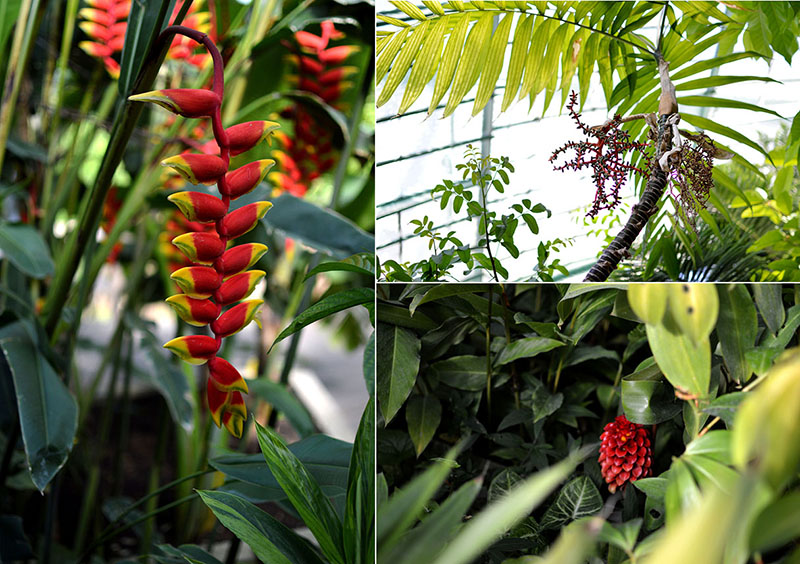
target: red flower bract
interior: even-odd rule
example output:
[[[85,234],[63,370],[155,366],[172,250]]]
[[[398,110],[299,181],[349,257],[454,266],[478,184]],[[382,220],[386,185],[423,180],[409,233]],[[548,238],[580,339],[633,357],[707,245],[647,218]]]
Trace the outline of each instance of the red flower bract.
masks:
[[[652,454],[650,439],[646,430],[643,426],[629,421],[624,415],[619,415],[616,419],[605,426],[604,431],[601,435],[601,441],[599,461],[602,475],[607,483],[609,491],[613,493],[628,482],[649,476],[651,472]]]

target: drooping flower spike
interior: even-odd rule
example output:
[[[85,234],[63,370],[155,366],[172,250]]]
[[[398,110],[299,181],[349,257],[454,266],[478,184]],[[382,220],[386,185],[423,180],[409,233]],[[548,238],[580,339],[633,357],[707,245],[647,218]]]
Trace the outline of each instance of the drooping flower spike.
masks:
[[[264,178],[275,161],[262,159],[230,171],[230,157],[245,152],[271,135],[279,125],[269,121],[254,121],[223,128],[220,111],[223,97],[222,59],[212,41],[203,33],[181,26],[170,26],[162,32],[161,42],[173,35],[184,36],[205,46],[214,64],[214,76],[212,89],[171,89],[142,93],[130,97],[131,101],[151,102],[185,118],[211,118],[214,140],[203,146],[203,153],[185,153],[167,158],[161,164],[172,168],[192,184],[216,184],[221,197],[201,192],[183,191],[168,196],[188,221],[199,226],[172,238],[172,243],[192,264],[174,271],[171,276],[183,293],[169,297],[167,302],[185,322],[197,326],[209,326],[212,335],[190,335],[177,337],[163,346],[190,364],[207,364],[209,371],[206,395],[212,419],[217,426],[224,425],[236,438],[241,436],[246,409],[242,393],[248,393],[247,384],[233,365],[217,355],[224,339],[242,330],[252,321],[259,323],[259,309],[263,300],[245,300],[265,276],[264,271],[248,270],[268,249],[258,242],[228,247],[232,240],[250,231],[271,207],[269,202],[255,202],[231,211],[230,202],[253,190]]]

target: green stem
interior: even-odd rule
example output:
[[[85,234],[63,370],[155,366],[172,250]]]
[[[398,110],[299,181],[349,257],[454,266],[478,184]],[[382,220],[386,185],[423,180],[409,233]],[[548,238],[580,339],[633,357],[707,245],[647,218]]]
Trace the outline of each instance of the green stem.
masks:
[[[31,49],[37,35],[43,12],[39,10],[41,0],[23,0],[19,11],[2,94],[4,102],[0,108],[0,172],[2,169],[8,140],[19,93],[23,80],[24,72],[20,72],[26,68]]]
[[[93,188],[79,220],[77,229],[70,236],[64,250],[64,259],[56,273],[42,313],[46,332],[52,338],[55,334],[75,274],[85,247],[96,232],[103,206],[115,172],[120,162],[137,121],[142,111],[142,104],[135,104],[127,100],[127,92],[125,102],[118,107],[115,117],[110,140]],[[170,42],[161,34],[153,47],[149,51],[149,55],[143,68],[133,85],[131,91],[138,91],[153,84]],[[158,21],[163,21],[168,7],[168,3],[162,3]]]

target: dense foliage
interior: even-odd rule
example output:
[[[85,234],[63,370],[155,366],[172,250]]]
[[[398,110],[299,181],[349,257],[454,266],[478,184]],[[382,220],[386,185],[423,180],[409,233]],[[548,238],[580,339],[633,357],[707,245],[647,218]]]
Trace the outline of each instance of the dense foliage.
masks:
[[[764,562],[777,562],[790,553],[797,558],[797,506],[785,501],[800,496],[800,385],[797,329],[800,325],[800,289],[790,285],[448,285],[379,285],[377,352],[378,382],[379,560],[404,563],[410,543],[437,563],[498,562],[578,562],[723,562],[744,562],[754,554]],[[602,432],[619,414],[643,428],[641,461],[624,460],[625,451],[599,450]],[[610,465],[639,464],[645,471],[607,487],[608,456],[618,458]],[[644,438],[652,447],[652,464]],[[615,445],[627,440],[616,434]]]

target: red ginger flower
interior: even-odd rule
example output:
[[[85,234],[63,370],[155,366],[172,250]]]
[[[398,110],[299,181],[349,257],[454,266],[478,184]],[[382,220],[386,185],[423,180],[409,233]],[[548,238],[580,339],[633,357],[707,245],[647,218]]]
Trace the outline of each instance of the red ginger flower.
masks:
[[[604,431],[601,435],[601,441],[599,461],[602,475],[608,484],[608,489],[612,493],[629,481],[633,481],[651,475],[652,452],[650,440],[647,431],[643,426],[629,421],[624,415],[619,415],[616,419],[605,426]]]
[[[217,355],[223,339],[241,330],[254,320],[258,323],[258,309],[263,300],[245,300],[265,275],[263,271],[247,271],[267,250],[266,246],[254,243],[227,248],[229,242],[251,230],[271,206],[270,202],[256,202],[231,211],[229,202],[255,189],[275,162],[263,159],[229,172],[231,155],[247,151],[270,135],[277,125],[266,121],[252,122],[223,129],[220,110],[223,94],[222,57],[207,35],[182,26],[170,26],[162,34],[162,39],[172,34],[180,34],[202,44],[208,49],[214,63],[214,77],[212,90],[172,89],[132,95],[130,100],[153,102],[179,115],[198,118],[210,117],[218,155],[185,153],[165,159],[161,164],[171,167],[192,183],[216,184],[222,198],[199,192],[179,192],[169,196],[190,223],[211,224],[208,230],[192,228],[174,238],[172,243],[191,261],[191,265],[176,270],[171,277],[184,293],[169,297],[167,301],[181,318],[195,326],[209,326],[213,335],[186,335],[169,341],[163,346],[187,362],[198,365],[207,363],[209,370],[207,397],[211,417],[217,426],[224,425],[235,437],[241,437],[246,411],[242,392],[247,393],[247,384],[234,366]]]

